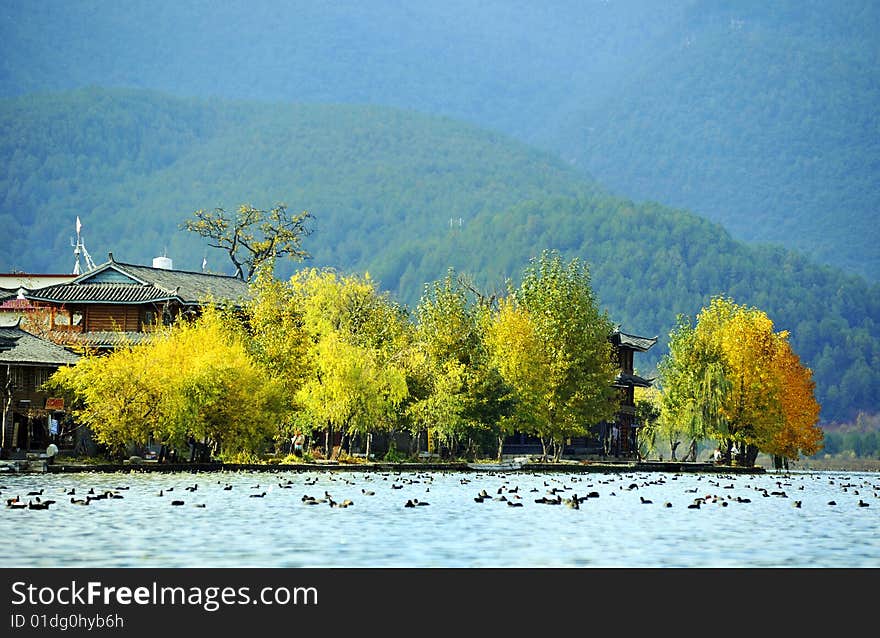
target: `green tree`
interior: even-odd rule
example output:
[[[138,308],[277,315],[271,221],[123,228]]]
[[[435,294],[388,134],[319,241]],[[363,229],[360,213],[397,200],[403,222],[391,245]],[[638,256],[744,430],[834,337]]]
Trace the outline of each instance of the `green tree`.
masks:
[[[414,430],[427,430],[431,441],[437,440],[455,452],[463,441],[466,445],[466,455],[477,455],[483,435],[490,434],[497,440],[497,456],[500,457],[504,435],[507,431],[505,419],[512,413],[513,405],[512,389],[491,362],[485,341],[486,318],[492,311],[492,300],[475,290],[472,283],[449,268],[445,277],[426,286],[416,311],[415,347],[421,352],[426,383],[423,393],[408,408]]]
[[[539,350],[528,358],[540,362],[546,385],[537,400],[539,413],[535,421],[536,431],[542,440],[545,459],[548,454],[548,445],[553,445],[553,459],[560,459],[566,437],[585,435],[592,425],[612,418],[617,408],[617,396],[612,386],[616,373],[612,358],[612,347],[608,339],[614,327],[605,311],[600,310],[592,288],[589,267],[576,258],[564,264],[557,251],[544,251],[539,258],[531,260],[525,271],[519,288],[511,293],[515,305],[525,310],[534,330],[534,346]]]

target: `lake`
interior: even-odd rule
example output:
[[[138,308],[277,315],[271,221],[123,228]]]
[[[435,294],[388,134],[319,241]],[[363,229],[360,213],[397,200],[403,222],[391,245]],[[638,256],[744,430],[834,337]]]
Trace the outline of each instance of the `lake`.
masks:
[[[9,567],[739,567],[880,567],[880,474],[853,472],[768,472],[764,474],[633,472],[584,473],[507,471],[447,472],[378,472],[333,470],[281,472],[12,474],[0,476],[0,533],[6,541],[5,564]],[[5,500],[17,496],[23,501],[56,500],[47,510],[9,509]],[[122,497],[91,500],[87,506],[69,502],[85,498],[91,489],[97,495],[109,492]]]

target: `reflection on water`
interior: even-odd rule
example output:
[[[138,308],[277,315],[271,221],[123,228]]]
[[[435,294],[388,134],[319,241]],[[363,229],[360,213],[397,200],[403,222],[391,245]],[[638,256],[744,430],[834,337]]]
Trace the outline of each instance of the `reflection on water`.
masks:
[[[101,473],[0,476],[0,533],[7,543],[7,566],[50,567],[880,567],[880,474],[848,472],[803,472],[757,475],[647,473],[407,472],[370,472],[334,470],[322,472],[160,473]],[[18,495],[22,501],[55,500],[48,510],[11,509],[4,502]],[[110,492],[123,498],[103,498],[79,506],[70,499],[85,499],[91,489],[96,496]],[[406,508],[407,501],[429,503]],[[353,505],[334,508],[348,498]]]

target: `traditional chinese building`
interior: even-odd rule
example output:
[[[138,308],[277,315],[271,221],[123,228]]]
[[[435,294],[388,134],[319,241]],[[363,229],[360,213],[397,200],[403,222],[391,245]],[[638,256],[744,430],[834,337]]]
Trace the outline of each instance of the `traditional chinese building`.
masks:
[[[51,440],[60,443],[63,436],[62,427],[66,420],[63,402],[46,394],[41,387],[60,366],[74,365],[80,356],[63,347],[25,331],[17,324],[10,326],[0,326],[0,388],[2,392],[2,426],[0,430],[0,448],[5,454],[10,450],[44,449]]]
[[[618,389],[620,396],[620,406],[611,429],[610,453],[616,456],[632,456],[637,454],[638,448],[637,432],[641,424],[637,423],[635,409],[635,387],[651,388],[654,378],[648,379],[635,374],[634,357],[635,352],[645,352],[656,344],[657,337],[650,338],[623,333],[618,328],[610,335],[610,340],[615,349],[619,371],[613,383],[614,387]]]
[[[170,259],[163,257],[154,259],[152,267],[118,262],[110,252],[108,261],[67,282],[25,292],[24,297],[47,312],[48,338],[57,343],[107,350],[123,344],[137,343],[148,337],[151,329],[158,325],[168,325],[181,315],[198,314],[205,303],[241,305],[250,295],[247,283],[235,277],[209,273],[174,270]]]

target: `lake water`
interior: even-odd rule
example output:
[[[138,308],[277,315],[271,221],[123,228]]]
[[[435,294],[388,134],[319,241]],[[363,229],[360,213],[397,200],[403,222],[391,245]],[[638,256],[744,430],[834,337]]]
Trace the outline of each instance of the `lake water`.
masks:
[[[0,476],[0,534],[6,545],[4,564],[9,567],[770,567],[880,567],[880,474],[849,472],[796,472],[750,475],[626,472],[574,474],[562,472],[374,472],[336,470],[307,472],[128,473],[22,474]],[[46,510],[6,508],[6,498],[37,499],[26,493],[43,489],[40,499],[57,501]],[[86,507],[69,502],[71,498],[84,498],[91,488],[97,495],[110,490],[123,497],[94,500]],[[329,500],[309,505],[302,500],[305,496]],[[474,500],[483,489],[490,496],[481,503]],[[536,503],[559,496],[561,504]],[[705,499],[698,508],[688,508],[697,497]],[[424,502],[426,506],[404,507],[407,501]],[[577,494],[578,508],[566,505]],[[347,507],[332,507],[347,500],[353,503]]]

